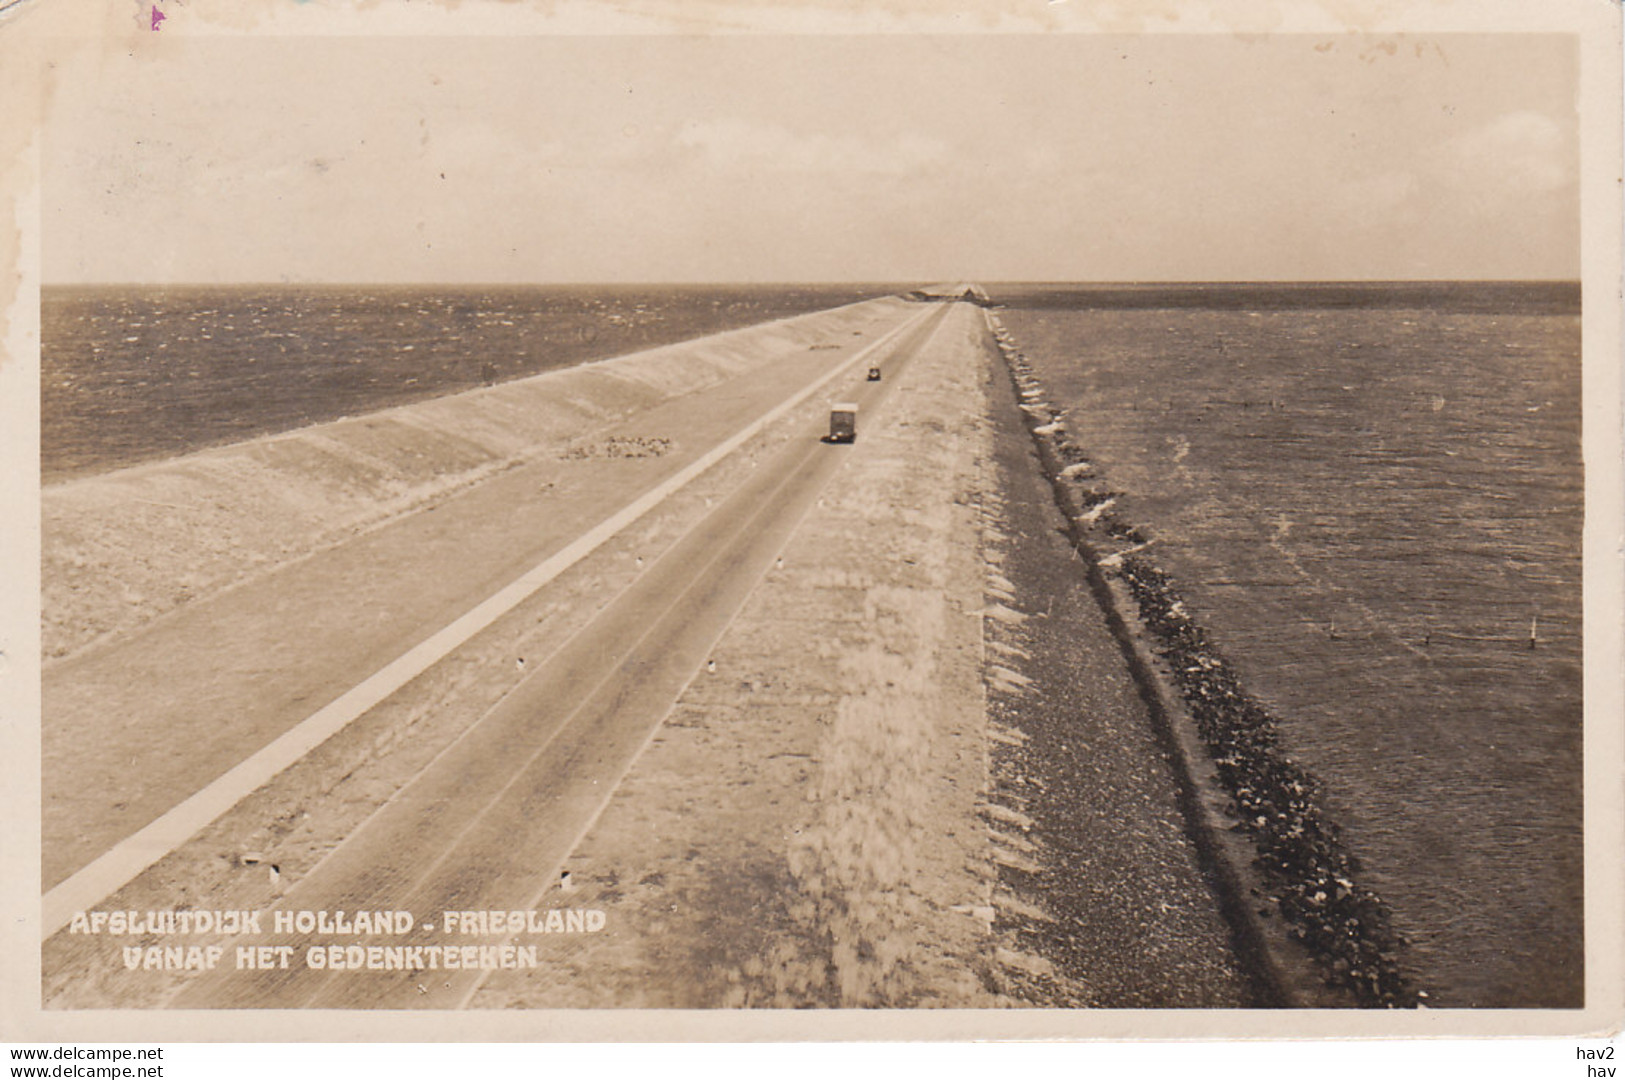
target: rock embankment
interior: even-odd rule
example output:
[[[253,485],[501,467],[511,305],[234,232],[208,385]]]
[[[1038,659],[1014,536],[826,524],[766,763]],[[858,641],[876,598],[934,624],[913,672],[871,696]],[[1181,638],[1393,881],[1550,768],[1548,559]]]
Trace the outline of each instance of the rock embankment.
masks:
[[[1276,1004],[1270,988],[1253,970],[1216,903],[1200,850],[1181,811],[1181,778],[1071,545],[1007,372],[989,335],[986,343],[996,485],[984,503],[989,602],[985,624],[991,783],[986,811],[998,881],[992,900],[1002,963],[993,970],[1005,995],[1034,1005],[1075,1008],[1239,1008]]]
[[[756,326],[485,388],[47,487],[42,494],[42,652],[48,662],[76,653],[92,642],[123,634],[169,611],[383,524],[539,455],[563,453],[601,428],[673,398],[702,390],[807,349],[866,343],[907,308],[902,300],[886,298]]]
[[[1055,497],[1069,523],[1069,540],[1100,584],[1104,599],[1160,659],[1140,666],[1141,680],[1167,680],[1179,699],[1169,723],[1194,732],[1211,763],[1202,762],[1224,794],[1227,823],[1196,824],[1198,830],[1224,825],[1252,841],[1248,865],[1221,867],[1228,904],[1240,936],[1277,955],[1270,965],[1278,979],[1298,966],[1298,957],[1280,951],[1301,944],[1317,965],[1325,984],[1364,1006],[1414,1006],[1427,996],[1409,983],[1397,958],[1403,943],[1391,927],[1384,901],[1356,880],[1360,866],[1321,807],[1317,780],[1291,761],[1280,744],[1275,720],[1243,687],[1207,633],[1192,620],[1170,579],[1143,553],[1151,539],[1142,525],[1122,520],[1114,510],[1118,496],[1076,440],[1013,340],[994,320],[995,334],[1021,399],[1021,407],[1053,483]],[[1296,1004],[1339,1004],[1311,990],[1284,985],[1282,994]],[[1220,838],[1206,843],[1216,859],[1233,862],[1237,847]]]

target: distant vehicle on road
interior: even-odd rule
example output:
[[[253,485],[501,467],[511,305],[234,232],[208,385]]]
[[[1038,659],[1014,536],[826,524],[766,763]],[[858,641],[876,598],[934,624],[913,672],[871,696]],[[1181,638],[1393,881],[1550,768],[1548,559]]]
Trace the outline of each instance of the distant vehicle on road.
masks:
[[[856,419],[858,408],[856,403],[837,403],[831,408],[829,432],[826,440],[833,443],[841,442],[848,443],[855,441],[856,431]]]
[[[867,381],[881,381],[881,371],[879,367],[872,367],[868,370]]]

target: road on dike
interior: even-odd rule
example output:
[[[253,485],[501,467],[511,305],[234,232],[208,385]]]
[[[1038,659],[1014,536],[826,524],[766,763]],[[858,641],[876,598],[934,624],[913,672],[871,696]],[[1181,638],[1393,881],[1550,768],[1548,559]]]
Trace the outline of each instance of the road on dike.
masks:
[[[757,370],[695,400],[676,398],[600,433],[674,431],[683,435],[674,453],[594,462],[589,475],[543,460],[513,469],[440,504],[185,608],[130,637],[52,666],[45,673],[42,869],[46,936],[103,900],[356,715],[383,698],[798,403],[818,394],[857,401],[867,415],[885,399],[899,366],[931,339],[950,305],[913,309],[892,331],[863,349],[810,353]],[[283,909],[439,911],[530,907],[606,799],[845,456],[862,448],[825,445],[821,414],[763,461],[572,636],[286,893]],[[321,971],[291,970],[192,981],[184,997],[198,1003],[266,1007],[338,1004]],[[431,989],[407,980],[367,980],[370,1005],[448,1007],[473,987],[444,971]],[[886,367],[886,381],[863,380],[870,364]]]

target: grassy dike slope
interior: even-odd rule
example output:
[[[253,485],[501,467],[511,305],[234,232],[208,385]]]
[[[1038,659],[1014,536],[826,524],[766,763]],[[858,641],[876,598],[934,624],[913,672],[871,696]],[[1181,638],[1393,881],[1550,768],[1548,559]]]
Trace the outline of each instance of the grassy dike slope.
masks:
[[[527,460],[558,452],[602,427],[673,398],[703,389],[810,348],[870,341],[907,306],[900,300],[886,298],[733,331],[486,388],[50,486],[42,492],[42,561],[43,653],[48,662],[76,653],[95,640],[123,634],[191,601],[366,531]]]

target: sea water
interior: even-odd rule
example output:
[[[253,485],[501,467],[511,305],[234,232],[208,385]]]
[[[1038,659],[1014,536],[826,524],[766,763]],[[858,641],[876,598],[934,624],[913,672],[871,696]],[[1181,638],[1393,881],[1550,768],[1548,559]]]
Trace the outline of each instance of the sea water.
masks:
[[[1069,428],[1120,497],[1116,515],[1155,537],[1146,553],[1165,569],[1251,691],[1279,717],[1286,751],[1324,782],[1326,807],[1410,943],[1405,962],[1437,1005],[1578,1007],[1583,995],[1581,814],[1582,718],[1580,343],[1578,285],[1456,284],[1136,287],[1014,286],[990,290],[1010,307],[1000,315],[1066,415]]]
[[[41,469],[47,483],[366,412],[877,296],[892,290],[871,286],[235,286],[47,286],[42,292]]]

